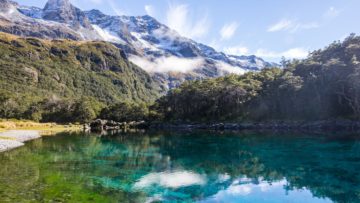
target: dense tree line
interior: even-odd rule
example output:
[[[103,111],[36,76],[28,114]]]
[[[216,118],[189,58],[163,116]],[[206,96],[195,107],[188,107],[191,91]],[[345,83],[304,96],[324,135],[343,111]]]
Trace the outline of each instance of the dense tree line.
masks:
[[[265,69],[259,72],[249,72],[243,75],[231,75],[219,78],[191,81],[185,82],[178,88],[172,90],[152,103],[155,92],[154,88],[150,88],[150,92],[146,92],[146,85],[153,83],[145,75],[131,76],[131,71],[128,79],[118,76],[118,70],[106,71],[96,69],[97,65],[92,62],[88,62],[93,56],[82,58],[78,55],[77,60],[84,64],[70,76],[80,77],[90,75],[89,80],[83,78],[78,85],[76,79],[71,77],[71,83],[64,83],[65,74],[59,82],[54,82],[56,75],[51,77],[42,71],[46,70],[43,63],[31,64],[39,68],[36,82],[31,71],[23,68],[26,73],[18,72],[11,74],[5,72],[0,81],[0,114],[0,118],[9,118],[28,119],[45,122],[87,122],[96,118],[102,118],[121,122],[142,120],[166,122],[177,121],[181,122],[192,121],[200,122],[215,121],[254,121],[287,120],[360,119],[360,60],[360,37],[352,34],[342,42],[337,41],[322,50],[318,50],[310,53],[308,58],[303,60],[282,61],[282,68],[275,68]],[[116,90],[108,83],[108,79],[112,80],[112,85],[124,87],[124,92],[117,95],[111,93]],[[67,71],[67,66],[61,66],[53,67],[53,71]],[[80,69],[88,66],[96,72],[87,72]],[[109,52],[107,45],[95,45],[99,48],[105,47],[104,52]],[[89,88],[98,88],[89,91],[82,83],[89,83]],[[2,63],[8,64],[10,59],[2,58]],[[110,57],[112,55],[102,53],[99,57]],[[134,84],[130,83],[130,78],[136,78]],[[116,67],[117,62],[108,62],[107,66],[112,63]],[[130,87],[131,91],[125,89],[126,85]],[[106,74],[112,75],[101,79]],[[125,60],[119,62],[127,64]],[[145,86],[140,84],[145,81]],[[9,54],[13,52],[4,51]],[[6,65],[0,67],[4,69]]]
[[[157,112],[158,118],[165,121],[237,121],[246,120],[255,121],[278,120],[304,120],[337,119],[341,118],[352,119],[360,119],[360,61],[360,37],[352,34],[342,42],[337,41],[322,50],[318,50],[310,53],[308,58],[303,60],[283,61],[283,68],[264,69],[260,72],[250,72],[240,76],[234,75],[213,79],[202,80],[184,83],[177,89],[172,90],[165,96],[159,99],[152,109]]]

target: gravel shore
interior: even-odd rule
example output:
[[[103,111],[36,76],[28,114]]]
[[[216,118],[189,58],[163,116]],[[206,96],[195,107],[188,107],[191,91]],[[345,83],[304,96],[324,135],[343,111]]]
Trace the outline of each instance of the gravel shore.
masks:
[[[41,137],[38,131],[26,130],[11,130],[6,132],[0,133],[0,152],[2,152],[10,150],[24,145],[24,142],[31,140],[36,139]]]

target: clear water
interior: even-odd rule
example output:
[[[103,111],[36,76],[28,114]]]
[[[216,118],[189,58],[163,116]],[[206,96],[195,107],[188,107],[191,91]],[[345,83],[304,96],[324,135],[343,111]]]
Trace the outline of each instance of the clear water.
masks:
[[[63,133],[53,137],[46,137],[29,143],[24,147],[8,152],[0,154],[0,202],[166,202],[308,202],[360,202],[360,137],[356,134],[333,134],[269,133],[244,132],[236,133],[191,132],[151,132],[146,133],[121,133],[105,136],[77,133]]]

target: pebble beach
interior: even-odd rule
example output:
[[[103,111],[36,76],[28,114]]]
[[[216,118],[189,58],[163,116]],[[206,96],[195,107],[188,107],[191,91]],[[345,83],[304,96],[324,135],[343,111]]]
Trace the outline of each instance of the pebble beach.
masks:
[[[8,151],[9,150],[19,147],[23,146],[25,142],[35,139],[37,139],[41,137],[39,132],[38,131],[30,130],[11,130],[4,132],[0,133],[0,152]]]

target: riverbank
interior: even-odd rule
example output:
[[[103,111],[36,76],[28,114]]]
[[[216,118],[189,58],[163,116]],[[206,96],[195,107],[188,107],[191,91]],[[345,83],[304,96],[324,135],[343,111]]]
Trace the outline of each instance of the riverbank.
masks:
[[[211,130],[303,130],[316,131],[320,130],[325,131],[339,131],[343,130],[348,131],[360,131],[360,121],[344,120],[325,120],[323,121],[282,121],[260,122],[252,122],[230,123],[185,123],[158,123],[149,125],[149,129],[162,129],[185,130],[194,130],[198,129]]]
[[[40,138],[41,136],[39,132],[40,131],[30,130],[9,130],[11,131],[1,132],[0,135],[0,152],[8,151],[9,150],[19,147],[23,146],[25,142],[36,139]]]
[[[82,130],[82,126],[78,125],[61,125],[54,123],[39,123],[31,121],[11,120],[0,120],[0,152],[7,151],[19,147],[24,146],[25,142],[36,139],[41,138],[41,136],[48,136],[53,135],[60,132],[69,131],[75,131]]]
[[[42,135],[51,135],[55,134],[59,132],[67,131],[82,130],[82,126],[80,125],[61,125],[54,123],[40,123],[31,121],[21,120],[16,120],[10,119],[12,120],[6,120],[2,119],[1,121],[0,119],[0,133],[5,132],[11,130],[33,130],[37,131]]]

